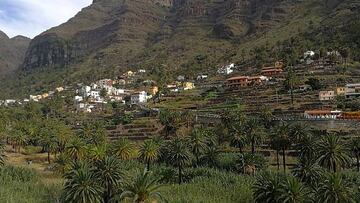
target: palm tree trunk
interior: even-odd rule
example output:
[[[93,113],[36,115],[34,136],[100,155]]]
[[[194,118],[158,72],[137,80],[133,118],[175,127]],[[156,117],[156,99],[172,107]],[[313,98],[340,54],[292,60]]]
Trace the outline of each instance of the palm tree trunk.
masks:
[[[359,155],[358,153],[356,157],[357,163],[357,171],[360,172],[360,164]]]
[[[182,169],[180,164],[178,167],[179,177],[179,181],[178,179],[179,186],[181,184],[182,180]]]
[[[110,198],[111,192],[110,191],[110,187],[107,187],[106,191],[104,195],[104,203],[109,203],[110,202]]]
[[[252,150],[252,154],[255,154],[255,142],[254,138],[252,138],[251,145]]]
[[[333,162],[333,171],[335,174],[337,169],[336,168],[336,164],[334,160]]]
[[[48,151],[47,154],[48,155],[47,158],[49,165],[51,163],[50,156],[50,151]]]
[[[150,161],[147,161],[147,171],[150,171]]]
[[[286,171],[286,161],[285,152],[285,148],[283,148],[283,166],[284,174]]]
[[[279,150],[276,150],[276,154],[277,164],[277,170],[279,171],[280,170],[280,166],[279,155]]]
[[[293,91],[293,87],[291,84],[291,91],[290,89],[291,93],[291,103],[293,106],[294,102],[294,96]]]
[[[239,153],[242,154],[243,154],[242,149],[241,145],[240,147],[239,145]]]

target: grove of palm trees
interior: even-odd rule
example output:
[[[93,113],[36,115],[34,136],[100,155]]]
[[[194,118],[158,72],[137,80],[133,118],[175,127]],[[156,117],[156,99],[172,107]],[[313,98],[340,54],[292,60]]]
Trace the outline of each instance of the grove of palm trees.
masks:
[[[88,118],[71,116],[60,111],[53,110],[51,114],[40,104],[29,103],[23,107],[0,107],[0,202],[54,202],[77,203],[156,202],[280,202],[322,202],[335,203],[360,202],[360,136],[353,134],[323,131],[299,124],[280,121],[274,122],[262,115],[250,116],[237,109],[224,111],[221,117],[221,124],[211,127],[197,123],[191,114],[166,110],[160,110],[159,119],[163,126],[163,132],[142,142],[123,138],[111,141],[107,136],[106,127],[109,121],[105,119]],[[35,157],[22,167],[12,163],[13,157],[25,155]],[[45,172],[30,167],[38,163],[47,166]],[[36,159],[35,154],[44,154],[41,160]]]

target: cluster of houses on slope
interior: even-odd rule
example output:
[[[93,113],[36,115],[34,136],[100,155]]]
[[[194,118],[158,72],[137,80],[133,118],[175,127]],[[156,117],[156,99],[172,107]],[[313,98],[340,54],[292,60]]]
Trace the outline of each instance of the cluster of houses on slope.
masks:
[[[229,88],[234,89],[249,86],[266,84],[270,79],[283,76],[284,69],[284,65],[282,61],[278,61],[276,62],[275,62],[274,66],[263,66],[262,71],[261,69],[260,75],[254,76],[235,76],[227,79],[226,82],[226,86]],[[231,67],[230,64],[229,66],[225,66],[227,67]]]
[[[38,102],[41,100],[46,99],[52,96],[56,93],[64,92],[63,91],[67,88],[61,87],[57,87],[54,91],[50,91],[42,94],[36,95],[29,95],[29,98],[26,98],[22,100],[9,99],[5,100],[0,100],[0,106],[2,105],[7,106],[17,104],[22,105],[20,104],[26,103],[31,101]]]
[[[319,100],[322,101],[329,101],[333,100],[338,96],[343,96],[347,99],[357,98],[360,97],[360,83],[355,83],[357,84],[348,84],[343,87],[338,87],[334,90],[320,91],[319,94]]]
[[[76,95],[74,99],[76,106],[77,111],[92,112],[97,106],[111,102],[120,102],[125,103],[127,97],[129,98],[129,102],[134,105],[135,104],[143,104],[147,102],[147,100],[152,98],[158,91],[158,86],[152,86],[146,90],[139,91],[129,90],[124,89],[115,87],[115,85],[119,84],[117,80],[107,79],[103,79],[89,85],[83,85],[76,90]]]

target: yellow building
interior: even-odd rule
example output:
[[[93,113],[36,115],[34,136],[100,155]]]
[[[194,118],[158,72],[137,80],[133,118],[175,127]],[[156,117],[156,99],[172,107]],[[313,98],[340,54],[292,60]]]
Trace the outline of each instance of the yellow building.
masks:
[[[344,87],[337,87],[336,90],[336,95],[345,95],[346,92],[346,88]]]
[[[152,86],[149,91],[151,95],[156,95],[157,94],[159,90],[157,86]]]
[[[45,93],[40,96],[44,99],[50,96],[49,95],[48,93]]]
[[[57,92],[61,92],[65,90],[64,89],[63,87],[57,87],[56,90]]]
[[[188,90],[195,89],[195,86],[193,82],[184,82],[183,85],[184,90]]]
[[[128,77],[131,77],[135,75],[136,74],[132,71],[127,71],[125,75]]]

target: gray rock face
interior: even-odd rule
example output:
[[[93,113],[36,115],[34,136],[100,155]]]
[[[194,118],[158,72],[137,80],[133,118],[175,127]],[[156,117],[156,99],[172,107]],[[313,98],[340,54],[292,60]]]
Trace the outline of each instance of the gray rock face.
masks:
[[[9,38],[4,32],[0,31],[0,76],[4,76],[14,71],[21,65],[23,60],[24,60],[26,50],[28,47],[30,40],[31,39],[21,36],[17,36],[13,38]]]

